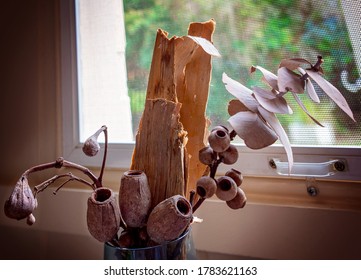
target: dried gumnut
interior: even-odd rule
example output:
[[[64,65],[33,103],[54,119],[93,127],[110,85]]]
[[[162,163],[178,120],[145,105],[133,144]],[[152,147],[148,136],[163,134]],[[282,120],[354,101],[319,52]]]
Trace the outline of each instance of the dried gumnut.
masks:
[[[5,215],[10,218],[20,220],[28,217],[33,212],[37,205],[37,202],[34,196],[28,183],[28,180],[26,176],[22,176],[16,184],[12,193],[9,198],[5,203],[4,208]]]
[[[94,156],[99,152],[100,148],[100,146],[97,140],[97,136],[99,135],[94,135],[90,137],[84,142],[82,149],[85,155],[90,156],[90,157]]]
[[[119,205],[122,217],[127,226],[132,227],[141,227],[145,225],[150,211],[151,203],[151,195],[149,187],[147,178],[144,172],[135,170],[130,170],[125,172],[121,179],[119,194]]]
[[[189,226],[192,219],[192,209],[190,204],[188,200],[184,197],[180,195],[176,195],[164,200],[154,207],[152,211],[149,216],[147,224],[147,231],[150,238],[155,242],[161,244],[165,242],[171,241],[179,237]]]
[[[117,203],[116,198],[112,190],[103,187],[95,190],[88,199],[87,218],[87,223],[90,234],[100,242],[105,242],[109,241],[114,238],[118,231],[120,227],[121,218],[120,213],[119,207]]]
[[[198,195],[203,198],[208,198],[212,197],[215,193],[217,188],[217,184],[215,180],[212,178],[207,176],[203,176],[197,180],[196,185],[196,190]]]
[[[217,179],[217,186],[216,195],[220,200],[227,201],[231,200],[236,196],[237,192],[237,186],[235,182],[231,177],[226,176],[222,176]]]
[[[236,163],[238,159],[238,152],[236,146],[232,144],[230,144],[227,150],[223,151],[224,152],[219,153],[219,157],[221,158],[223,163],[229,165]]]
[[[130,231],[123,231],[120,235],[117,242],[118,242],[119,247],[124,248],[130,248],[134,247],[136,243],[134,237],[133,233]]]
[[[237,170],[232,168],[232,169],[226,172],[225,175],[226,176],[228,176],[232,178],[235,182],[237,186],[240,186],[242,184],[243,180],[243,176],[240,171]]]
[[[236,209],[243,208],[246,204],[247,199],[245,194],[243,190],[241,188],[237,188],[237,193],[235,197],[231,200],[230,201],[226,201],[227,205],[232,209]]]
[[[230,144],[230,137],[227,129],[223,127],[218,127],[214,129],[213,129],[210,134],[208,138],[208,141],[210,146],[214,151],[219,153],[224,151],[227,150]]]
[[[208,146],[203,148],[199,151],[199,161],[204,164],[206,165],[210,165],[217,159],[215,154],[212,148]]]
[[[34,224],[36,220],[34,215],[32,214],[31,214],[27,217],[27,221],[26,221],[28,225],[33,225]]]

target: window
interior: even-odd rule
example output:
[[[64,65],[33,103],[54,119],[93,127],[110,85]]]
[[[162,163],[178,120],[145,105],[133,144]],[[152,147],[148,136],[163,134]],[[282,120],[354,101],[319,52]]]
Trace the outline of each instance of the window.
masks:
[[[93,123],[86,114],[98,120],[109,113],[121,113],[114,117],[114,130],[110,126],[110,134],[120,134],[111,141],[124,144],[110,144],[110,166],[128,168],[132,152],[132,143],[143,108],[149,70],[156,29],[161,28],[173,35],[184,35],[189,22],[216,19],[217,25],[213,40],[223,57],[213,59],[213,71],[207,113],[214,125],[227,123],[227,103],[232,97],[225,89],[221,78],[223,72],[249,87],[260,84],[258,74],[249,75],[250,65],[260,65],[274,73],[281,59],[287,57],[302,57],[314,62],[317,55],[322,54],[325,60],[324,67],[327,79],[341,91],[351,106],[357,123],[350,120],[321,90],[316,88],[322,103],[315,105],[303,98],[307,108],[326,128],[319,128],[289,99],[294,111],[293,115],[278,115],[290,138],[296,162],[317,163],[340,159],[346,164],[346,171],[335,173],[333,179],[361,180],[358,167],[361,162],[361,52],[359,28],[361,5],[358,1],[334,0],[323,1],[297,0],[272,1],[268,0],[248,1],[161,1],[133,1],[123,0],[91,1],[77,0],[73,15],[78,16],[76,21],[68,15],[71,23],[66,30],[73,36],[67,39],[73,50],[68,57],[74,73],[65,73],[73,82],[71,91],[77,94],[71,97],[73,102],[72,112],[66,112],[65,123],[71,118],[72,128],[66,128],[72,136],[65,139],[65,149],[70,156],[77,155],[78,161],[82,161],[78,144],[104,123]],[[239,148],[241,158],[235,167],[249,175],[276,176],[276,171],[269,165],[272,159],[287,160],[283,148],[277,144],[262,150],[251,150],[240,143]],[[126,34],[126,64],[124,60],[124,34]],[[97,100],[88,102],[92,89]],[[89,164],[99,164],[95,159],[87,159]],[[74,8],[69,0],[69,7],[62,9],[68,11]],[[104,93],[109,93],[110,99],[104,98]],[[77,69],[73,61],[77,56]],[[97,103],[104,111],[94,107]],[[77,37],[77,53],[74,43]],[[73,113],[78,107],[81,113]],[[77,36],[73,31],[77,25]]]

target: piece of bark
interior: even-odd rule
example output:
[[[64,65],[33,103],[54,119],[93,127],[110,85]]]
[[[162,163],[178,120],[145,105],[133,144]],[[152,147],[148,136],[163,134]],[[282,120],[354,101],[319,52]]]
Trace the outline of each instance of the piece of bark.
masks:
[[[147,176],[152,196],[152,208],[161,201],[173,195],[188,195],[191,189],[195,189],[196,180],[204,174],[206,166],[198,161],[198,151],[205,146],[209,122],[205,116],[205,112],[207,103],[211,69],[211,56],[204,51],[196,42],[187,36],[167,38],[168,33],[159,29],[156,37],[148,83],[145,107],[136,138],[136,143],[130,169],[143,170]],[[210,40],[215,26],[214,20],[204,23],[190,23],[188,34],[201,37]],[[187,142],[189,135],[192,140]]]
[[[179,111],[182,104],[162,99],[147,99],[142,118],[139,126],[139,130],[136,136],[136,142],[132,160],[131,170],[142,170],[147,175],[150,191],[152,195],[152,208],[166,198],[178,194],[184,194],[184,147],[186,139],[186,135],[179,120]]]
[[[209,88],[211,77],[211,56],[198,46],[192,54],[191,58],[187,63],[182,72],[176,71],[177,77],[176,91],[178,100],[182,105],[180,116],[180,121],[187,132],[188,136],[188,143],[186,147],[189,160],[188,165],[188,174],[186,190],[187,196],[191,190],[195,190],[197,181],[204,173],[207,167],[199,161],[198,154],[200,150],[206,146],[208,135],[208,128],[210,124],[209,119],[205,115],[209,92]],[[204,38],[212,42],[212,36],[215,29],[215,22],[212,20],[202,23],[190,23],[188,31],[188,35],[200,37]],[[182,60],[178,56],[180,52],[176,45],[175,62]],[[177,45],[182,47],[184,49],[183,45]]]

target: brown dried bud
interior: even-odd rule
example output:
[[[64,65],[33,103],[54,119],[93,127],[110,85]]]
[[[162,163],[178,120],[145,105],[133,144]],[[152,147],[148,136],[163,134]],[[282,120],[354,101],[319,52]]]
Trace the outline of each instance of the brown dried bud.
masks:
[[[99,152],[100,148],[100,146],[97,139],[98,135],[95,134],[88,138],[84,143],[82,149],[85,155],[90,156],[90,157],[94,156]]]
[[[180,195],[176,195],[164,200],[154,207],[152,211],[149,216],[147,226],[147,231],[151,239],[159,244],[173,240],[177,238],[187,229],[190,224],[192,220],[192,209],[190,204],[188,200],[184,197]]]
[[[27,224],[29,225],[33,225],[34,224],[36,220],[34,215],[32,214],[30,214],[27,218]]]
[[[226,176],[228,176],[232,178],[235,182],[237,186],[240,186],[242,184],[243,180],[243,176],[240,171],[237,170],[232,168],[232,169],[226,172],[225,175]]]
[[[243,208],[246,204],[247,199],[245,194],[243,190],[241,188],[237,188],[237,193],[235,197],[231,200],[230,201],[226,201],[227,205],[232,209],[236,209]]]
[[[125,172],[121,179],[119,194],[119,205],[122,217],[127,226],[132,227],[141,227],[145,225],[147,220],[151,205],[151,195],[149,187],[147,178],[144,172],[133,170]]]
[[[208,198],[212,197],[215,193],[217,188],[217,184],[215,180],[212,178],[207,176],[203,176],[197,180],[196,187],[197,193],[200,197],[204,198]]]
[[[208,141],[210,146],[214,151],[219,153],[224,151],[227,150],[230,144],[230,137],[228,131],[223,127],[219,127],[212,130],[208,138]]]
[[[238,159],[238,152],[236,146],[232,144],[230,144],[227,150],[223,151],[224,152],[219,153],[219,155],[222,159],[222,162],[225,164],[230,165],[236,163]]]
[[[214,153],[213,149],[210,147],[209,146],[202,148],[199,152],[199,161],[204,164],[207,165],[211,165],[216,159],[216,155]]]
[[[99,241],[104,242],[109,241],[114,238],[120,228],[120,224],[121,220],[119,207],[117,203],[116,198],[112,190],[107,188],[102,187],[95,190],[91,195],[88,200],[87,217],[87,221],[88,229],[91,235]]]
[[[34,210],[37,206],[37,202],[34,196],[28,183],[28,180],[26,176],[22,176],[16,184],[12,193],[9,198],[5,203],[4,208],[5,215],[10,218],[20,220],[28,217]]]
[[[237,192],[237,186],[235,182],[231,177],[226,176],[222,176],[217,179],[217,186],[216,195],[220,200],[227,201],[231,200],[236,196]]]

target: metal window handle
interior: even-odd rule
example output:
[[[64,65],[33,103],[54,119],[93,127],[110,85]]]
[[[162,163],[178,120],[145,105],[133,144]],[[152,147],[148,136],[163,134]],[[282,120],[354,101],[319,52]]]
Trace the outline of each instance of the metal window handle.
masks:
[[[278,159],[273,158],[270,163],[272,167],[276,169],[276,171],[279,175],[288,176],[292,176],[315,177],[326,177],[331,176],[339,172],[343,172],[346,168],[346,164],[344,160],[336,159],[331,160],[326,162],[316,163],[294,162],[292,169],[290,174],[288,168],[288,162],[283,162]]]

